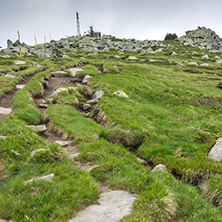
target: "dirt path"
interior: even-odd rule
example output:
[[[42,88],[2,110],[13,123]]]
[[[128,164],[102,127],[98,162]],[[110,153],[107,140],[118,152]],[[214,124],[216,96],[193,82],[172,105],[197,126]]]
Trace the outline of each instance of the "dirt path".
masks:
[[[132,209],[132,204],[136,197],[128,192],[120,190],[111,190],[105,182],[99,182],[98,180],[99,185],[100,197],[97,204],[89,206],[85,210],[80,212],[77,216],[69,220],[70,222],[81,221],[110,222],[118,221],[122,218],[130,213]],[[51,143],[57,143],[65,149],[70,158],[73,158],[79,155],[79,154],[73,141],[64,141],[64,135],[55,128],[54,128],[47,122],[47,129],[43,136]],[[43,97],[36,100],[37,103],[42,102],[50,95],[53,93],[55,88],[65,86],[75,86],[76,84],[81,82],[81,79],[74,77],[50,77],[46,88]],[[97,166],[93,166],[89,164],[78,161],[74,161],[74,167],[79,168],[90,173]],[[45,116],[46,108],[38,108],[44,117]]]

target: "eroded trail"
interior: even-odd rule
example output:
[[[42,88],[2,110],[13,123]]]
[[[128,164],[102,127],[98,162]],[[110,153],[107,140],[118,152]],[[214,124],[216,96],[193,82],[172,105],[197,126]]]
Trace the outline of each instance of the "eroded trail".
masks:
[[[133,202],[136,198],[134,195],[128,192],[120,190],[111,190],[108,185],[104,182],[98,181],[99,185],[100,197],[97,204],[92,205],[77,214],[77,216],[69,220],[70,222],[79,221],[90,221],[105,222],[103,221],[111,222],[118,221],[126,215],[130,214],[132,207]],[[44,97],[36,99],[36,103],[40,111],[45,118],[46,127],[47,129],[43,135],[50,143],[57,143],[65,149],[68,154],[70,158],[75,158],[80,154],[76,148],[75,143],[71,140],[66,140],[68,139],[67,135],[62,132],[57,128],[50,123],[50,118],[46,117],[47,104],[44,108],[42,104],[46,104],[46,99],[50,97],[55,90],[55,88],[66,86],[73,87],[82,83],[83,79],[75,76],[75,72],[79,70],[75,69],[76,70],[71,70],[73,75],[72,77],[49,77],[47,87],[45,88]],[[99,167],[96,165],[93,166],[87,163],[83,163],[79,161],[74,161],[74,167],[79,168],[90,173],[94,168]],[[87,110],[82,109],[83,104],[79,104],[79,109],[77,106],[76,108],[83,113],[87,113]],[[95,105],[90,105],[91,109],[95,109]],[[56,101],[52,99],[51,104],[56,103]]]
[[[32,77],[41,72],[45,70],[44,68],[43,70],[39,71],[37,71],[29,75],[24,76],[23,79],[18,82],[19,83],[15,85],[13,89],[5,93],[4,95],[0,96],[0,121],[1,121],[9,117],[11,112],[12,112],[12,104],[13,98],[16,92],[24,87],[25,87],[32,78]]]

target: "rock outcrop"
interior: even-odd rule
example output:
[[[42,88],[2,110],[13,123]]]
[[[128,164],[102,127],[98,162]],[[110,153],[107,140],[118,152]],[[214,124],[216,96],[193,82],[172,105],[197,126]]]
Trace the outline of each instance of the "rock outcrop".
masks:
[[[196,30],[188,31],[185,33],[187,34],[177,39],[180,41],[180,42],[186,44],[184,45],[189,45],[198,47],[202,49],[206,49],[210,50],[214,52],[222,52],[222,41],[218,35],[213,31],[204,27],[198,27]]]

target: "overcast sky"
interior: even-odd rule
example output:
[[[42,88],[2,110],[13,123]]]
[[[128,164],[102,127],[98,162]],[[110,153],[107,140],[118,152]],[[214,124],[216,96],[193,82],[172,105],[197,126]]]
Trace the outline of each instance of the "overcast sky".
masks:
[[[193,30],[200,26],[204,26],[213,30],[222,38],[222,15],[221,11],[222,7],[222,0],[0,0],[0,46],[5,47],[8,38],[14,42],[17,38],[17,31],[20,31],[21,37],[21,41],[34,46],[34,36],[36,36],[38,43],[44,42],[44,34],[49,42],[49,33],[51,33],[53,39],[59,39],[68,36],[72,36],[77,34],[76,27],[76,11],[79,12],[80,19],[81,33],[88,30],[88,26],[92,24],[96,30],[101,31],[102,34],[110,34],[114,36],[122,38],[149,39],[163,40],[167,33],[175,33],[179,36],[184,35],[186,30]]]

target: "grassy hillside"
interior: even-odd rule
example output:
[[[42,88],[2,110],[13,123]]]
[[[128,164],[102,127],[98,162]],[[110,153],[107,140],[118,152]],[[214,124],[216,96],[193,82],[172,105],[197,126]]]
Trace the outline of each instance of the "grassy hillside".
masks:
[[[221,162],[214,162],[207,157],[210,150],[222,133],[222,99],[221,95],[222,67],[216,61],[220,55],[188,46],[184,46],[176,42],[168,43],[164,44],[172,44],[174,48],[165,47],[162,53],[149,54],[112,51],[108,53],[91,54],[86,52],[63,50],[71,58],[38,58],[34,55],[18,58],[15,54],[10,58],[0,58],[0,101],[10,93],[12,114],[0,122],[0,135],[7,138],[0,137],[0,218],[16,221],[67,221],[82,209],[97,201],[101,190],[101,183],[107,184],[110,189],[119,189],[129,191],[137,197],[130,215],[126,216],[122,221],[222,221],[222,196],[221,177],[222,171]],[[70,67],[82,68],[75,77],[60,78],[56,83],[51,76],[52,71],[65,70],[71,75]],[[71,140],[79,154],[70,158],[68,151],[51,140]],[[46,124],[47,132],[39,135],[26,125]],[[55,174],[53,181],[36,180],[32,183],[24,183],[29,179],[50,174]],[[103,91],[103,95],[96,104],[90,105],[94,92]],[[168,169],[164,172],[154,172],[150,171],[158,164],[163,164]],[[54,97],[49,97],[54,89],[61,87],[68,88]],[[26,87],[18,91],[13,87],[25,80]],[[48,109],[39,108],[38,100],[45,100]],[[80,84],[85,75],[91,75],[87,84]],[[123,90],[128,97],[121,97],[113,93]],[[15,60],[27,61],[25,65],[13,65]],[[31,151],[44,149],[32,157]],[[82,169],[85,165],[94,167],[89,171]],[[32,62],[37,62],[42,67],[35,67]],[[14,74],[15,78],[5,76],[5,74]],[[206,60],[201,57],[206,54],[210,57]],[[192,61],[199,65],[188,65]],[[178,55],[170,55],[174,51]],[[205,62],[209,66],[201,66]],[[193,51],[198,52],[193,56]],[[133,59],[128,56],[137,57]]]

